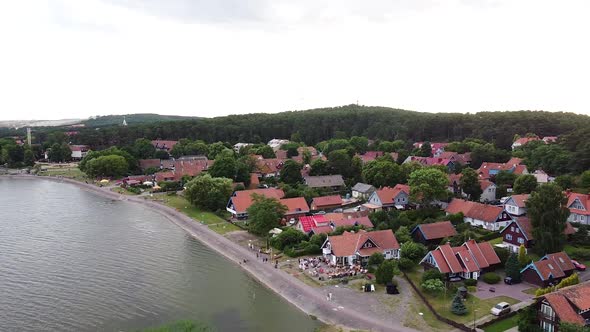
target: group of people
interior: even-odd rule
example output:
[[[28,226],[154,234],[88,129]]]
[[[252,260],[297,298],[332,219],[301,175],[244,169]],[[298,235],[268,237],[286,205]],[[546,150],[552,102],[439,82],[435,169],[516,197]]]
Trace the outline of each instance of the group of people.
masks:
[[[326,262],[325,258],[321,257],[307,258],[299,259],[299,266],[300,270],[314,269],[318,267],[323,263],[327,263]]]
[[[317,257],[309,258],[300,258],[298,261],[300,270],[306,272],[313,277],[319,277],[321,281],[323,278],[332,279],[355,276],[369,272],[359,265],[349,266],[335,266],[330,264],[329,260],[321,256]]]
[[[257,251],[256,256],[257,259],[262,258],[262,262],[266,263],[267,262],[271,262],[272,264],[272,260],[270,259],[268,254],[263,252],[261,248],[256,248],[250,241],[248,244],[248,248],[253,251]],[[278,258],[275,262],[275,268],[278,268]]]

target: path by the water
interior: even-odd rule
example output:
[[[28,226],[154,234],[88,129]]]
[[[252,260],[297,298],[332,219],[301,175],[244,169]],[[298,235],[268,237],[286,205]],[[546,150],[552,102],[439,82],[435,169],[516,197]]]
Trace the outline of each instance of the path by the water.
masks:
[[[41,178],[61,182],[71,183],[108,198],[115,200],[123,200],[143,205],[162,215],[211,248],[240,266],[255,278],[307,314],[315,316],[325,323],[344,326],[348,328],[375,331],[416,331],[416,330],[403,326],[403,322],[386,321],[374,314],[370,308],[363,308],[352,303],[348,306],[338,306],[327,300],[325,294],[321,291],[305,284],[296,278],[274,267],[273,263],[264,263],[256,258],[255,252],[249,250],[210,229],[207,225],[198,222],[184,214],[172,208],[143,197],[121,195],[112,191],[108,188],[103,188],[90,184],[66,178],[46,177],[41,177],[29,175],[9,176],[13,178],[34,179]]]

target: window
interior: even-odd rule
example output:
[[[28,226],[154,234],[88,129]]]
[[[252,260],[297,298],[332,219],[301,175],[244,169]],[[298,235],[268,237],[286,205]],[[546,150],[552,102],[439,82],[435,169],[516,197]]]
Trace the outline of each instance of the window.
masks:
[[[524,239],[520,237],[517,239],[518,244],[519,243],[520,244],[524,244]]]
[[[544,321],[541,321],[541,324],[540,324],[542,331],[547,332],[554,332],[554,325],[552,323]]]
[[[511,241],[512,239],[512,235],[510,234],[506,234],[506,240]]]
[[[513,226],[511,226],[510,229],[511,232],[514,232],[515,231]]]
[[[515,231],[516,233],[520,233],[520,232],[519,228],[516,228]]]
[[[541,306],[541,311],[545,317],[550,319],[553,320],[554,318],[554,312],[551,306],[548,305],[543,303]]]

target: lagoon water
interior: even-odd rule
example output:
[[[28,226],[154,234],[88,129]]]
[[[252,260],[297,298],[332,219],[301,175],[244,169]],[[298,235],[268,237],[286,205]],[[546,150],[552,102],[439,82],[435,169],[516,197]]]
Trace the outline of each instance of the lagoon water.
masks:
[[[313,331],[319,324],[264,287],[234,265],[190,236],[165,218],[136,204],[106,199],[69,184],[52,182],[40,179],[30,180],[0,178],[0,331],[134,331],[183,319],[202,321],[219,331]]]

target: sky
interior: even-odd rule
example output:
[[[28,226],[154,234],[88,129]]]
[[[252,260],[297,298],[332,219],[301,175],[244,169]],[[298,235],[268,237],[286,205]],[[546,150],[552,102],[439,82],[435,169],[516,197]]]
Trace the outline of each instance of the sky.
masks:
[[[7,0],[0,3],[0,120],[83,118],[96,115],[139,113],[157,113],[208,117],[231,114],[296,110],[354,104],[384,106],[429,112],[466,112],[522,110],[568,111],[590,115],[590,55],[589,30],[590,1],[500,0],[211,0]]]

